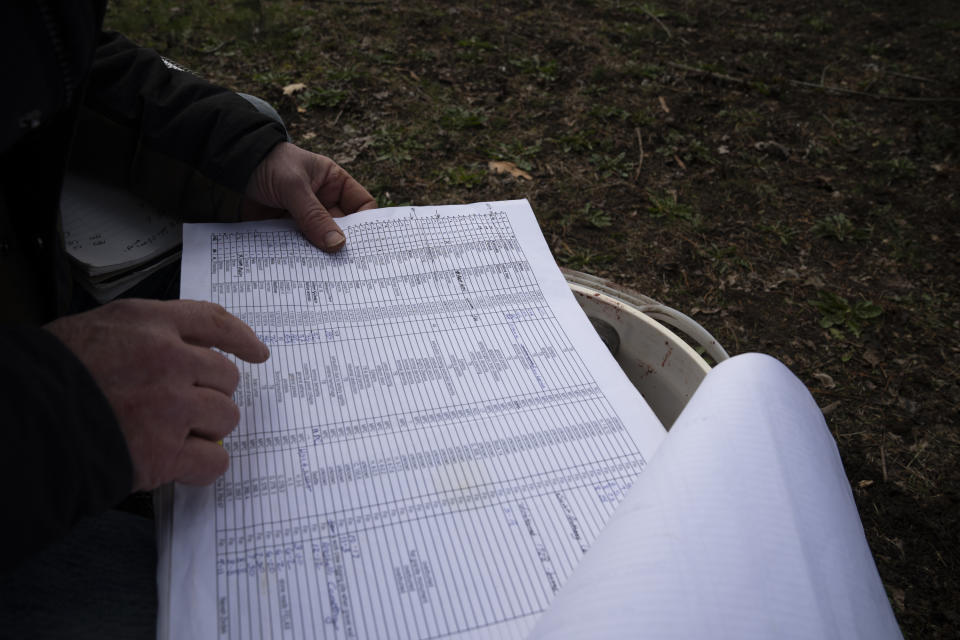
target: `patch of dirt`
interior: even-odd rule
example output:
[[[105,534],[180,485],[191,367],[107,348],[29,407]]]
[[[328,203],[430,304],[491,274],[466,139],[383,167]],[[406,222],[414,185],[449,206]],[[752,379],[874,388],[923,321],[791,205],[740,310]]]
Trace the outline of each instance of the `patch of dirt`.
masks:
[[[951,0],[916,3],[807,0],[744,0],[719,2],[582,0],[557,3],[515,0],[508,2],[246,2],[215,14],[203,3],[114,3],[111,23],[216,82],[262,96],[279,107],[296,142],[337,158],[376,195],[383,206],[529,198],[560,264],[612,279],[692,314],[732,353],[761,350],[782,359],[804,380],[828,415],[879,570],[906,637],[953,638],[960,623],[960,460],[958,358],[960,351],[960,202],[960,8]],[[522,173],[490,170],[490,161],[512,163]]]

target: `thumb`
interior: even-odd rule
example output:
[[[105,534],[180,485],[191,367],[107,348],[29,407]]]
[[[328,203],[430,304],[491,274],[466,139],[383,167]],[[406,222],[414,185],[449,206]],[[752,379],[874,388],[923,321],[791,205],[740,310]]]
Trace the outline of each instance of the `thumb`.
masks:
[[[327,252],[335,252],[340,250],[345,243],[345,236],[327,209],[323,206],[305,180],[291,195],[287,204],[287,208],[300,230],[309,242]]]

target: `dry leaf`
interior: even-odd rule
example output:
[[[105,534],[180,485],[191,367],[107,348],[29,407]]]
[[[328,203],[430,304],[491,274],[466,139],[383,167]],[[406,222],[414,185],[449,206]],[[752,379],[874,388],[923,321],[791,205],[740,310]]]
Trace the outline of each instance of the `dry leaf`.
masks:
[[[291,96],[297,93],[306,89],[306,85],[301,82],[285,85],[282,90],[284,96]]]
[[[664,112],[669,114],[670,112],[670,108],[669,108],[665,99],[663,96],[659,96],[658,98],[660,105],[664,111]]]
[[[816,275],[811,275],[803,282],[804,286],[809,286],[817,288],[822,288],[826,286],[825,282],[820,276]]]
[[[515,163],[507,161],[489,161],[488,164],[490,171],[496,174],[502,174],[507,173],[516,178],[523,178],[527,180],[532,180],[532,176],[527,172],[517,167]]]
[[[694,306],[690,311],[690,316],[698,314],[705,315],[711,315],[719,313],[722,310],[718,307],[708,308],[701,308]]]
[[[777,151],[786,159],[790,159],[790,153],[788,148],[778,142],[771,140],[766,141],[759,141],[754,143],[754,148],[759,151],[769,151],[771,148]],[[830,179],[826,179],[822,176],[817,176],[829,186]]]
[[[813,377],[822,384],[824,388],[830,389],[836,386],[835,382],[831,376],[825,373],[821,372],[813,373]]]
[[[360,153],[374,143],[375,139],[371,134],[367,136],[356,137],[347,141],[345,145],[345,149],[341,152],[334,155],[333,158],[338,164],[343,165],[353,162]]]
[[[890,598],[896,611],[905,612],[905,590],[892,586],[888,586],[887,588],[890,595]]]
[[[840,401],[835,401],[821,408],[822,414],[826,417],[830,415],[836,411],[836,409],[840,407],[841,403]]]

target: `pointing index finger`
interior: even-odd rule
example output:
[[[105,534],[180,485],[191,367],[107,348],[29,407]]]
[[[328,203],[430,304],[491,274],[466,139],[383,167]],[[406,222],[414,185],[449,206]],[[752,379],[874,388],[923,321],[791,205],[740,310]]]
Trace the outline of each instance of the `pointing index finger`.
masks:
[[[265,361],[269,356],[269,349],[256,335],[251,328],[235,316],[226,311],[222,306],[207,302],[182,300],[175,308],[172,318],[183,339],[192,344],[207,347],[215,347],[232,354],[246,361],[256,363]]]

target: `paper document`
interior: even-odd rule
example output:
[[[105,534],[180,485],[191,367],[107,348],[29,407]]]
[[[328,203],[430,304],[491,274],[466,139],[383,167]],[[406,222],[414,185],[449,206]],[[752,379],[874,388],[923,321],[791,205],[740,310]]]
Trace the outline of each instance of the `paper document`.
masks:
[[[125,189],[105,184],[72,174],[65,177],[61,199],[62,229],[67,253],[92,277],[137,266],[175,249],[180,243],[181,224],[173,218],[162,213]]]
[[[181,297],[215,301],[248,323],[271,348],[271,358],[261,366],[239,362],[241,381],[235,395],[242,414],[238,429],[223,442],[231,457],[231,469],[210,488],[174,487],[172,520],[162,519],[160,636],[210,638],[324,637],[347,638],[524,637],[589,548],[622,497],[665,437],[664,429],[614,361],[579,308],[553,260],[526,200],[458,206],[399,208],[358,213],[339,220],[348,240],[343,251],[329,256],[309,245],[288,221],[185,226]]]
[[[592,550],[537,625],[529,640],[618,640],[622,638],[764,640],[769,639],[898,640],[902,637],[868,546],[836,444],[815,401],[801,382],[783,364],[764,354],[742,354],[720,364],[709,373],[671,429],[669,435],[608,524]]]

